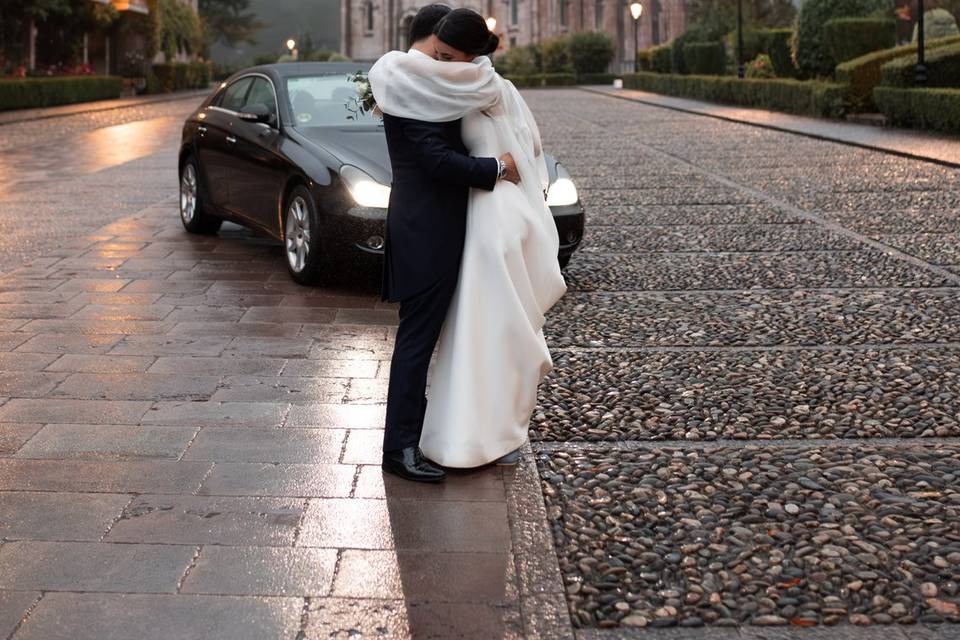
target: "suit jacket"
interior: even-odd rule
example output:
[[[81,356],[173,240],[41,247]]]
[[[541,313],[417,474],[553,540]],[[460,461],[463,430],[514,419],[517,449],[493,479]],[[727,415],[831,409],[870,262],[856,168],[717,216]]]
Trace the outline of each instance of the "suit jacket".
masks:
[[[491,190],[497,185],[498,163],[495,158],[470,158],[462,141],[460,120],[442,123],[432,123],[397,117],[384,114],[384,125],[393,174],[386,228],[382,300],[394,302],[411,297],[425,290],[445,276],[458,273],[464,246],[469,187]]]

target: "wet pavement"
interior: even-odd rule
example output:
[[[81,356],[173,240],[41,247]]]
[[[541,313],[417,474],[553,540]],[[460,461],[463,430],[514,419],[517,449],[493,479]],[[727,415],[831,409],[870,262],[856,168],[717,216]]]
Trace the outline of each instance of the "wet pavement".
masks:
[[[960,460],[957,339],[959,172],[926,163],[569,90],[528,92],[548,146],[577,177],[588,212],[588,237],[567,271],[571,290],[550,315],[547,331],[557,366],[542,387],[522,465],[456,473],[442,486],[419,486],[381,475],[378,460],[395,310],[367,290],[298,287],[286,276],[280,247],[229,225],[216,237],[187,236],[180,227],[175,204],[174,138],[189,101],[124,109],[46,122],[79,150],[58,163],[7,163],[1,206],[11,248],[0,278],[0,638],[538,638],[792,639],[955,638],[960,600]],[[58,232],[34,231],[7,215],[47,196],[42,218]],[[39,123],[0,126],[0,136],[28,138]]]

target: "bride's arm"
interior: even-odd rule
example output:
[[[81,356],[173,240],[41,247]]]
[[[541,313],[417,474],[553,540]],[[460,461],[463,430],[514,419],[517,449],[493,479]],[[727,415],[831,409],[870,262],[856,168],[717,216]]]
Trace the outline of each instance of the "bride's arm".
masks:
[[[441,124],[405,119],[402,124],[404,133],[410,144],[418,163],[425,172],[441,181],[492,191],[496,185],[499,172],[499,161],[494,158],[477,158],[457,152],[443,139]]]

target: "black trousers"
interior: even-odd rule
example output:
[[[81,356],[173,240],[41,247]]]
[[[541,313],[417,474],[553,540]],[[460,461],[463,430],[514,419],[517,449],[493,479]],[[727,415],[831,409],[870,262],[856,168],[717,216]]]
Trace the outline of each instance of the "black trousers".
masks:
[[[440,334],[457,282],[457,273],[442,279],[426,290],[401,302],[399,312],[400,320],[395,341],[390,373],[383,450],[388,452],[418,445],[422,429],[426,403],[425,393],[429,363]]]

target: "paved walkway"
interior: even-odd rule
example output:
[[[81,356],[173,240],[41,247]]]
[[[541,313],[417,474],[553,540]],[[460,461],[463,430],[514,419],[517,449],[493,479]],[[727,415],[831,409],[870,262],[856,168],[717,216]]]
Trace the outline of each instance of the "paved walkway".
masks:
[[[819,119],[763,110],[727,106],[633,90],[616,89],[605,86],[591,86],[588,90],[642,103],[730,121],[743,123],[890,152],[921,159],[928,159],[960,167],[960,139],[918,131],[880,127]]]

